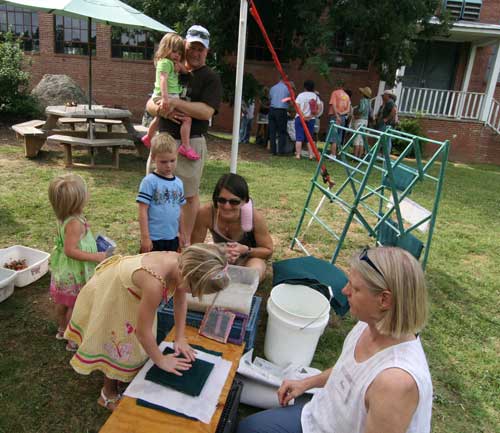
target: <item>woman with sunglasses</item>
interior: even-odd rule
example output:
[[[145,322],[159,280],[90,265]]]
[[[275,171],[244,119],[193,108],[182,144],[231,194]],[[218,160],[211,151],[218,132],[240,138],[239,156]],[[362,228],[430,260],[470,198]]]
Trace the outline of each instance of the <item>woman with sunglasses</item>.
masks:
[[[259,273],[260,282],[264,279],[266,268],[266,260],[271,257],[273,250],[273,243],[262,213],[253,208],[253,204],[249,197],[249,192],[247,183],[243,177],[236,174],[228,173],[221,176],[215,187],[212,198],[212,202],[201,207],[198,212],[191,238],[191,243],[205,242],[207,231],[211,232],[214,243],[226,243],[228,259],[229,263],[255,268]]]
[[[334,367],[304,380],[285,380],[278,391],[278,401],[284,407],[269,410],[255,414],[241,421],[237,433],[261,433],[278,431],[284,433],[429,433],[431,426],[432,394],[432,382],[426,358],[418,334],[424,327],[427,315],[427,295],[423,271],[417,260],[405,250],[393,247],[382,247],[374,249],[366,249],[352,258],[348,283],[343,290],[349,301],[351,314],[359,320],[345,339],[342,351]],[[290,402],[311,388],[318,388],[310,402],[288,406]]]

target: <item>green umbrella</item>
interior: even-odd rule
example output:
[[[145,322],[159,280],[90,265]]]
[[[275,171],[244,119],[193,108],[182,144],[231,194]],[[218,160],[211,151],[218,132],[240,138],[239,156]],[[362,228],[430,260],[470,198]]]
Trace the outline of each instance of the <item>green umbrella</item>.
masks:
[[[155,30],[161,32],[173,32],[173,30],[157,21],[118,0],[0,0],[0,4],[3,4],[56,14],[69,17],[88,20],[88,40],[91,41],[91,36],[92,20],[109,25],[114,25],[131,28]],[[89,108],[91,107],[92,93],[92,73],[91,50],[89,48]]]

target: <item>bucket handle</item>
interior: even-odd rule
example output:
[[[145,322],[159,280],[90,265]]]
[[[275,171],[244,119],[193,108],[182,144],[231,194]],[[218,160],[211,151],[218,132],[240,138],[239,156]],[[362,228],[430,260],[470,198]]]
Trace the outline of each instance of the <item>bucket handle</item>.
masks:
[[[330,308],[330,304],[328,304],[326,308],[322,311],[320,315],[319,315],[311,321],[304,326],[300,328],[301,331],[305,329],[311,325],[324,315]]]

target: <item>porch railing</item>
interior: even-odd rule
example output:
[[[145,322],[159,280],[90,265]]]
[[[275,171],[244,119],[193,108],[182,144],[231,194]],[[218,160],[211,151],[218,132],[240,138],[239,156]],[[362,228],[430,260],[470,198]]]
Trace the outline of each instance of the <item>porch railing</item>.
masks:
[[[426,117],[441,117],[459,119],[476,120],[480,120],[481,111],[485,96],[484,93],[472,92],[465,92],[454,90],[448,90],[424,88],[402,87],[400,99],[398,106],[399,112],[403,114],[421,114]]]
[[[486,123],[489,126],[499,134],[500,134],[500,102],[494,99],[492,101],[491,107]]]

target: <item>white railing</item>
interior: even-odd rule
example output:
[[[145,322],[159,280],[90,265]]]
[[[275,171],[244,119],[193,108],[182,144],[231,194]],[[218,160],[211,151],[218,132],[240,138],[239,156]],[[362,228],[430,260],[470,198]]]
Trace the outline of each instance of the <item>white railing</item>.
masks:
[[[454,90],[449,90],[422,88],[403,87],[401,93],[398,109],[401,114],[420,114],[426,117],[442,117],[458,119],[479,120],[485,96],[484,93],[472,92],[465,92]]]
[[[499,134],[500,134],[500,102],[492,98],[492,102],[489,114],[485,123],[489,126]]]

